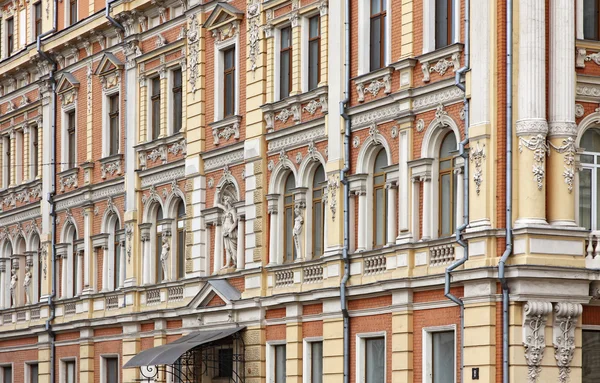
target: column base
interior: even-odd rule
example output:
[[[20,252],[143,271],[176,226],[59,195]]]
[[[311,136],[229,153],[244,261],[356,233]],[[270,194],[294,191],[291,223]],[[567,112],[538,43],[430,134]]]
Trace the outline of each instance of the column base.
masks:
[[[413,237],[411,232],[407,232],[409,233],[404,233],[399,235],[396,239],[396,245],[399,245],[413,242]]]
[[[549,221],[549,224],[555,226],[565,226],[576,227],[578,226],[574,220],[553,220]]]
[[[520,218],[515,221],[514,229],[518,228],[530,226],[548,226],[548,222],[544,219],[538,218]]]
[[[137,282],[135,277],[133,278],[126,279],[124,283],[124,287],[130,287],[137,286]]]
[[[82,293],[81,294],[82,296],[94,294],[95,292],[93,288],[88,287],[88,288],[83,289]]]

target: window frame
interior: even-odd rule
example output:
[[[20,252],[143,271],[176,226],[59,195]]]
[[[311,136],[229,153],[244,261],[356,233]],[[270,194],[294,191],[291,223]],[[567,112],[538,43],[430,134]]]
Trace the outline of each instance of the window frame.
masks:
[[[9,134],[2,136],[2,144],[3,180],[3,188],[9,188],[11,185],[12,158],[11,147],[11,140]]]
[[[6,50],[7,54],[6,57],[10,57],[14,52],[15,48],[15,44],[14,31],[15,26],[14,19],[15,21],[14,16],[9,18],[5,20],[6,28]]]
[[[355,339],[356,349],[356,361],[355,365],[356,371],[355,371],[357,379],[365,383],[366,365],[366,339],[383,338],[384,342],[384,355],[386,356],[384,359],[384,382],[387,382],[387,367],[388,369],[387,356],[388,351],[388,346],[387,342],[388,338],[386,331],[378,331],[374,332],[362,333],[357,334]]]
[[[119,354],[113,353],[108,354],[100,354],[101,361],[100,376],[100,383],[109,383],[107,379],[108,372],[107,359],[117,359],[117,374],[118,378],[117,382],[120,382],[122,377],[121,370],[122,370],[121,361]]]
[[[66,26],[71,26],[75,24],[79,21],[78,12],[79,7],[78,6],[78,1],[76,0],[69,0],[64,2],[67,9],[67,14],[65,18],[65,22]],[[66,24],[66,23],[68,19],[68,24]],[[75,10],[75,12],[72,11]]]
[[[275,35],[276,58],[275,69],[276,67],[275,76],[275,90],[276,94],[275,101],[282,100],[289,97],[292,92],[293,82],[293,27],[288,23],[277,28]],[[281,84],[282,76],[282,65],[281,67],[282,56],[284,53],[289,55],[289,71],[288,80],[289,94],[284,96],[282,94]],[[289,29],[290,41],[289,47],[282,48],[283,41],[281,36],[284,29]]]
[[[576,202],[577,206],[576,211],[576,221],[577,225],[581,226],[581,173],[587,170],[591,171],[590,198],[590,231],[595,231],[600,230],[598,208],[598,193],[600,193],[598,186],[600,182],[600,152],[596,152],[584,150],[579,156],[579,162],[581,167],[581,171],[577,171],[576,194]],[[580,135],[580,140],[583,141],[583,138],[586,133],[591,130],[597,130],[598,134],[600,134],[600,126],[590,126],[582,131]],[[593,156],[593,163],[582,162],[582,156]],[[582,145],[581,149],[585,149]]]
[[[441,151],[443,143],[450,135],[454,136],[455,142],[456,138],[453,131],[449,131],[441,137],[440,145],[438,149],[438,159],[437,163],[438,177],[438,207],[437,211],[438,217],[438,229],[437,238],[446,238],[455,234],[456,222],[458,213],[455,199],[458,197],[455,192],[457,178],[455,172],[457,168],[456,160],[457,156],[451,154],[447,157],[441,157]],[[450,232],[446,233],[442,233],[443,221],[443,203],[442,176],[450,175],[450,179],[449,214],[449,221]],[[451,164],[446,170],[441,168],[442,163],[447,161]]]
[[[63,123],[64,127],[63,132],[65,136],[63,150],[63,170],[73,169],[77,164],[77,111],[75,107],[71,108],[65,109],[63,115]],[[73,126],[70,125],[71,120],[70,120],[72,114],[73,116]],[[71,142],[71,138],[74,140]]]
[[[391,21],[393,17],[391,0],[381,0],[386,2],[386,13],[384,27],[385,34],[383,46],[383,61],[380,69],[371,70],[370,65],[370,47],[371,5],[370,1],[362,1],[358,2],[358,20],[359,24],[358,33],[358,76],[373,72],[374,71],[381,70],[386,67],[391,63]]]
[[[149,106],[148,111],[148,124],[149,122],[148,136],[151,138],[147,141],[152,141],[156,140],[160,138],[161,132],[161,118],[160,114],[162,93],[161,86],[161,77],[157,74],[149,79],[149,86],[150,90],[148,93],[148,102]],[[159,91],[155,94],[155,88]]]
[[[29,167],[30,165],[29,174],[29,180],[35,180],[39,175],[39,126],[36,124],[31,124],[29,127]]]
[[[286,362],[287,360],[287,342],[284,340],[280,340],[278,341],[267,341],[267,347],[266,360],[265,360],[267,368],[266,375],[266,381],[269,382],[276,383],[276,347],[282,345],[286,347]]]
[[[312,343],[323,343],[323,337],[308,337],[303,339],[303,383],[312,383]],[[322,368],[323,366],[323,360],[322,362]]]
[[[117,155],[121,153],[121,149],[120,145],[121,139],[121,100],[120,93],[117,88],[115,91],[106,93],[104,99],[105,103],[104,108],[106,121],[104,125],[105,131],[104,157],[107,157]],[[116,128],[116,151],[114,150],[113,145],[114,133],[113,128]],[[116,97],[116,111],[112,110],[113,105],[112,102]],[[113,120],[116,116],[116,127],[113,127]]]
[[[448,17],[448,23],[446,29],[446,42],[441,45],[437,40],[437,12],[438,10],[437,3],[435,4],[434,17],[434,47],[436,50],[445,48],[453,43],[455,39],[454,34],[456,33],[454,24],[455,22],[455,11],[453,5],[453,0],[440,0],[446,2]],[[436,2],[439,0],[435,0]]]
[[[327,174],[325,172],[325,167],[319,161],[319,163],[312,173],[311,181],[311,187],[308,191],[310,194],[311,207],[310,205],[310,227],[312,235],[310,239],[311,259],[316,259],[320,258],[324,255],[326,246],[325,247],[326,239],[324,233],[321,233],[321,239],[322,254],[316,254],[316,248],[318,236],[316,229],[317,216],[315,207],[320,204],[321,206],[321,227],[325,233],[326,229],[326,208],[324,203],[326,191]],[[318,169],[322,167],[325,178],[318,189],[315,188],[315,179]],[[319,189],[321,193],[319,197],[315,197],[315,193]]]
[[[71,383],[71,382],[68,382],[67,377],[67,366],[70,362],[74,364],[74,382],[72,382],[73,383],[77,383],[78,381],[78,365],[76,356],[71,358],[65,358],[60,360],[59,383]]]
[[[449,17],[451,28],[449,28],[450,33],[448,37],[449,44],[439,48],[436,48],[436,37],[435,39],[436,31],[436,0],[423,0],[423,15],[431,15],[428,17],[423,17],[423,54],[435,51],[439,49],[444,49],[448,46],[459,42],[460,34],[460,14],[462,7],[461,0],[457,0],[457,7],[451,9],[451,17]]]
[[[35,3],[34,2],[32,9],[32,20],[33,24],[34,40],[36,40],[38,36],[42,34],[43,23],[42,8],[42,3],[43,2],[39,1]],[[39,13],[40,17],[38,18],[38,11],[39,9]]]
[[[583,0],[581,6],[581,11],[577,13],[577,17],[581,19],[580,25],[581,23],[581,30],[578,34],[577,38],[586,40],[591,41],[600,41],[600,0],[595,0],[596,10],[597,10],[595,19],[596,27],[596,34],[595,38],[589,38],[585,36],[585,15],[586,13],[585,0]]]
[[[235,53],[234,56],[234,90],[238,90],[241,92],[240,81],[240,70],[238,70],[240,61],[240,51],[239,34],[237,34],[233,37],[221,42],[215,40],[214,47],[215,51],[214,64],[215,71],[214,82],[214,100],[224,100],[224,89],[222,89],[225,81],[224,72],[224,52],[233,47]],[[224,102],[215,102],[213,107],[214,113],[214,121],[219,121],[227,118],[225,115]],[[238,92],[234,91],[234,114],[228,117],[239,115],[239,106],[240,98]]]
[[[282,263],[284,264],[294,262],[297,257],[296,250],[293,241],[293,231],[295,215],[295,211],[294,191],[296,183],[294,172],[289,172],[284,181],[282,199],[283,207],[282,211],[283,225],[283,234]],[[291,238],[292,238],[291,249],[291,259],[287,259],[287,248],[288,244],[287,242],[288,230],[292,233]],[[293,177],[294,187],[290,191],[286,190],[286,185],[289,177]],[[286,221],[286,214],[289,209],[291,212],[291,221],[288,225]],[[289,197],[289,201],[285,200]]]
[[[0,383],[14,383],[15,379],[15,374],[14,376],[15,371],[14,367],[14,363],[10,362],[12,363],[7,363],[0,365]],[[10,368],[11,372],[11,382],[5,382],[4,379],[4,375],[5,371],[4,370],[8,368]]]
[[[304,39],[306,45],[303,49],[306,59],[305,72],[302,77],[306,79],[303,82],[303,87],[307,92],[318,88],[321,81],[321,58],[322,39],[321,22],[322,22],[320,13],[316,13],[314,14],[310,14],[305,17],[304,27],[306,31]],[[317,63],[316,67],[317,73],[317,83],[312,86],[310,82],[311,80],[311,44],[315,42],[318,44],[319,49],[317,51]],[[310,31],[311,19],[318,18],[318,35],[313,37],[310,36],[311,29]]]
[[[186,226],[185,228],[186,215],[185,202],[180,199],[177,208],[177,216],[175,217],[176,229],[177,236],[176,239],[176,246],[177,252],[175,261],[176,265],[174,274],[177,280],[185,279],[186,275],[185,266],[185,246]],[[179,210],[182,205],[183,207],[183,215],[179,215]]]
[[[433,333],[453,331],[454,335],[454,361],[453,363],[454,371],[453,375],[454,379],[454,383],[457,383],[456,377],[458,356],[457,337],[457,327],[455,324],[426,327],[422,327],[422,383],[433,383],[433,361],[432,357],[433,347]]]
[[[24,378],[26,383],[32,383],[32,379],[33,375],[31,370],[33,365],[37,366],[38,370],[38,383],[39,381],[39,361],[29,361],[25,362],[24,374],[25,374]]]
[[[380,12],[373,14],[372,4],[373,0],[369,0],[369,73],[383,68],[386,66],[386,49],[385,49],[388,36],[387,35],[387,0],[377,0],[381,9]],[[370,40],[371,36],[372,25],[375,20],[379,20],[380,38],[379,53],[379,57],[380,65],[377,69],[373,67],[372,56],[373,47]],[[385,4],[385,10],[382,9]]]
[[[383,169],[378,173],[374,173],[377,159],[382,152],[385,157],[387,166],[389,166],[386,150],[385,148],[381,148],[374,156],[372,179],[372,207],[373,217],[372,221],[373,223],[372,228],[371,249],[377,249],[385,247],[387,244],[387,234],[388,220],[387,207],[388,203],[387,198],[387,190],[386,186],[387,182],[387,172]],[[382,193],[382,201],[383,209],[382,226],[383,244],[377,244],[377,211],[378,207],[376,194],[380,189]],[[383,181],[376,184],[374,180],[378,177],[382,177]]]
[[[183,93],[184,73],[182,67],[175,67],[169,71],[169,87],[170,91],[169,104],[169,108],[172,112],[169,121],[169,130],[171,134],[177,134],[183,129]],[[180,83],[178,87],[175,81],[177,71],[180,75]],[[177,102],[177,97],[179,97],[179,101]],[[179,120],[177,119],[179,114]]]

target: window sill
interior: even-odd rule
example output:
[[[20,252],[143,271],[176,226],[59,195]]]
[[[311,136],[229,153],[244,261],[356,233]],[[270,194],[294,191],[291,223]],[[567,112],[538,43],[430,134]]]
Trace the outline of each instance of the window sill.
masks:
[[[391,82],[392,74],[394,71],[394,67],[388,66],[353,78],[358,96],[358,102],[365,102],[365,93],[369,93],[375,98],[383,88],[386,95],[391,93]]]
[[[186,140],[182,132],[179,132],[169,136],[162,137],[152,141],[142,143],[135,146],[135,149],[138,154],[139,164],[138,170],[146,170],[148,162],[156,162],[159,158],[162,164],[166,164],[168,161],[168,153],[175,155],[181,154],[185,156],[187,148]]]
[[[459,43],[455,43],[445,47],[437,49],[419,56],[415,58],[421,63],[421,67],[423,74],[423,82],[430,82],[430,73],[435,72],[442,76],[452,67],[454,73],[460,68],[460,56],[463,50],[463,44]],[[437,62],[432,67],[433,62]]]
[[[214,140],[214,145],[219,145],[221,138],[228,142],[232,136],[236,142],[240,137],[240,132],[239,132],[242,116],[240,115],[234,115],[224,119],[207,124],[212,128],[212,133]]]
[[[281,100],[262,105],[261,108],[265,117],[266,127],[268,133],[274,131],[275,122],[278,121],[285,124],[291,116],[295,124],[301,123],[303,112],[308,112],[312,117],[320,107],[322,113],[328,113],[328,102],[327,98],[328,86],[322,86],[307,92],[285,98]]]

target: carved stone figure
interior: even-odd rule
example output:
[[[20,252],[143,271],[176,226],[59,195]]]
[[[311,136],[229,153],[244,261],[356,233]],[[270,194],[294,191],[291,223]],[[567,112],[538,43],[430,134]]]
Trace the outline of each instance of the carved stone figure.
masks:
[[[160,257],[161,264],[162,266],[163,278],[164,282],[169,280],[168,273],[168,262],[170,247],[167,237],[163,237],[162,242],[162,249]]]
[[[15,307],[16,305],[16,292],[18,280],[17,271],[16,269],[12,269],[11,274],[12,274],[10,284],[11,303],[11,307]]]
[[[294,211],[295,213],[295,221],[293,229],[293,235],[295,248],[296,252],[296,256],[300,259],[302,259],[302,256],[300,240],[300,236],[302,232],[304,221],[299,207],[296,207]]]
[[[31,269],[29,265],[26,265],[26,270],[23,285],[25,291],[26,303],[26,304],[30,304],[32,303],[31,296],[31,291],[30,287],[31,287],[32,276]]]
[[[224,215],[222,223],[223,237],[224,246],[226,253],[226,262],[224,268],[232,267],[237,267],[237,250],[238,228],[238,221],[239,221],[236,208],[232,205],[230,196],[225,196],[223,199],[223,205],[220,207],[223,209]]]

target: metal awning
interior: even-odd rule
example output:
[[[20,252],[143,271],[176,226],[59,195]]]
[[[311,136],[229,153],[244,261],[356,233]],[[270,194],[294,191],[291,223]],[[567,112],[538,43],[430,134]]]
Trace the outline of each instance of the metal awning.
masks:
[[[174,342],[142,351],[125,364],[122,368],[127,368],[147,366],[172,365],[183,355],[188,351],[198,346],[205,345],[225,338],[245,329],[245,326],[236,327],[216,330],[206,330],[193,332],[180,338]]]

